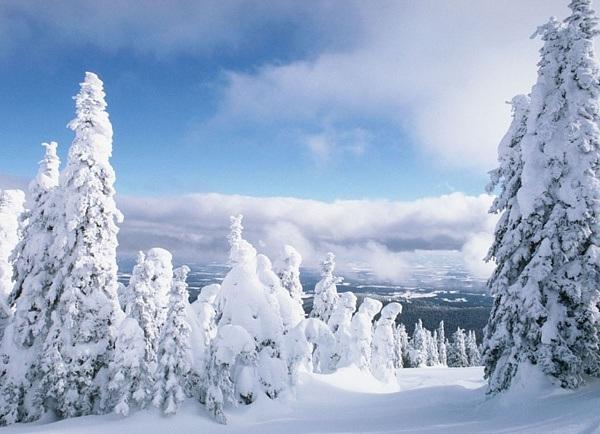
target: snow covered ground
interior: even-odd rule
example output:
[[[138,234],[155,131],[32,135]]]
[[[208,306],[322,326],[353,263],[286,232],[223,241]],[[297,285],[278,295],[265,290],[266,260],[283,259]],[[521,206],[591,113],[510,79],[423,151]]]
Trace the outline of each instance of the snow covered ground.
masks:
[[[1,433],[48,433],[72,434],[121,433],[133,434],[172,433],[242,433],[246,434],[343,433],[395,433],[410,432],[443,433],[515,433],[600,433],[600,381],[574,392],[540,387],[526,393],[519,392],[518,387],[508,395],[492,399],[485,398],[482,368],[436,368],[402,369],[399,374],[399,386],[382,384],[369,375],[352,368],[346,368],[330,375],[304,374],[294,395],[275,401],[263,398],[251,406],[228,409],[230,425],[222,426],[211,420],[200,405],[189,401],[176,416],[165,417],[153,410],[138,412],[126,418],[113,415],[84,417],[50,423],[20,424],[0,429]]]

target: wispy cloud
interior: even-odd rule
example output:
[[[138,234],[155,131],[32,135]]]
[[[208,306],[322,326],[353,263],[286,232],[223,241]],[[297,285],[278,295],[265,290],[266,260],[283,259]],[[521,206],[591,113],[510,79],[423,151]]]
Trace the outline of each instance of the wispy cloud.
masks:
[[[316,266],[327,251],[333,251],[340,259],[340,268],[347,271],[358,264],[370,268],[380,279],[396,281],[406,273],[406,263],[415,249],[464,251],[470,266],[485,256],[485,249],[478,254],[472,244],[473,237],[491,233],[496,218],[486,213],[492,199],[487,194],[475,197],[453,192],[449,195],[410,202],[376,201],[363,200],[326,202],[279,197],[263,198],[216,194],[195,194],[182,196],[157,198],[121,197],[119,204],[126,217],[120,236],[120,254],[133,255],[137,250],[160,246],[170,249],[179,260],[202,262],[209,261],[225,261],[228,249],[226,239],[230,215],[241,213],[245,215],[246,236],[262,251],[271,256],[276,256],[284,244],[293,244],[305,258],[305,265]]]

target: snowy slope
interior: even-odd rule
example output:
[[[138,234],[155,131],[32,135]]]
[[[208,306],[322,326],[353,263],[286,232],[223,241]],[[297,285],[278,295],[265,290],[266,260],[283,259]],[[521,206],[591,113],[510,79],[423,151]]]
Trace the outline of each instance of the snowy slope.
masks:
[[[399,374],[400,387],[385,385],[353,368],[347,368],[330,375],[305,374],[294,395],[274,402],[264,398],[251,406],[228,410],[230,422],[227,426],[218,425],[210,419],[200,405],[189,401],[175,417],[165,417],[152,410],[136,413],[124,419],[115,415],[85,417],[50,423],[22,424],[2,428],[1,433],[63,433],[80,434],[120,433],[137,434],[168,433],[233,433],[256,434],[283,433],[342,433],[349,432],[372,433],[429,432],[439,433],[460,432],[594,433],[600,431],[600,383],[594,383],[575,392],[538,388],[534,395],[530,392],[526,395],[516,392],[491,400],[485,398],[481,368],[436,368],[402,369]]]

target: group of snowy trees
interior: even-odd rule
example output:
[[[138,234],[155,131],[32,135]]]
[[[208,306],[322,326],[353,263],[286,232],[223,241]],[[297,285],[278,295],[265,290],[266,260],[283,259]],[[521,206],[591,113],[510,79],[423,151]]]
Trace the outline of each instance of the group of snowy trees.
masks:
[[[537,31],[543,42],[537,80],[530,93],[513,98],[513,121],[499,148],[499,167],[491,173],[490,191],[498,186],[498,193],[490,212],[501,214],[488,257],[495,260],[497,267],[488,283],[495,300],[485,334],[483,355],[490,394],[506,390],[516,381],[527,384],[535,370],[558,385],[567,388],[579,387],[587,375],[600,376],[600,73],[593,47],[593,39],[598,33],[598,19],[591,7],[591,0],[572,0],[569,5],[572,14],[562,23],[552,19]]]
[[[229,270],[222,283],[205,286],[195,302],[190,305],[186,281],[189,267],[173,268],[171,253],[158,247],[139,254],[127,287],[118,283],[116,256],[118,223],[123,219],[114,202],[115,173],[109,163],[112,147],[112,128],[107,114],[102,81],[95,74],[87,73],[76,98],[76,117],[69,125],[75,134],[66,166],[62,173],[54,142],[48,144],[36,178],[31,182],[29,210],[23,211],[24,194],[16,191],[2,192],[0,199],[2,250],[0,260],[0,320],[0,424],[37,420],[48,411],[61,418],[113,412],[123,415],[154,405],[167,415],[175,413],[187,398],[197,399],[218,422],[226,423],[225,406],[251,403],[264,394],[272,400],[289,391],[302,371],[327,373],[353,364],[384,381],[394,380],[398,367],[444,365],[446,355],[457,351],[456,366],[466,366],[476,361],[469,351],[478,349],[472,333],[466,340],[462,330],[457,330],[458,339],[447,347],[442,326],[432,334],[419,323],[412,339],[407,338],[404,326],[395,326],[401,305],[365,298],[357,309],[357,297],[351,293],[337,294],[334,255],[328,254],[322,265],[322,277],[315,289],[314,307],[309,318],[305,316],[300,272],[301,256],[292,246],[285,246],[275,265],[243,238],[242,216],[231,217]]]

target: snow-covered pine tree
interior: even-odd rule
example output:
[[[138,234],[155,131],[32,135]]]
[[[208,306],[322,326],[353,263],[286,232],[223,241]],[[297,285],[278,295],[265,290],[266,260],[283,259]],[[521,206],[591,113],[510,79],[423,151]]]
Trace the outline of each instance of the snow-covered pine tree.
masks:
[[[346,366],[350,363],[350,351],[352,340],[352,332],[351,325],[352,317],[356,309],[357,297],[351,292],[345,292],[340,294],[337,302],[328,321],[328,325],[335,337],[336,342],[332,357],[332,364],[334,368]]]
[[[280,279],[283,286],[297,303],[302,306],[303,302],[302,298],[304,294],[302,285],[300,279],[300,268],[302,261],[302,257],[298,251],[293,247],[289,245],[284,245],[281,255],[277,262],[275,264],[275,271]]]
[[[396,327],[397,341],[399,348],[399,352],[401,355],[402,365],[400,366],[406,368],[413,367],[410,355],[410,346],[411,348],[409,337],[404,324],[401,323]]]
[[[437,331],[437,346],[438,350],[439,362],[442,366],[447,366],[447,351],[445,333],[444,322],[440,321]]]
[[[186,320],[186,309],[188,302],[188,295],[186,279],[190,269],[185,265],[174,270],[174,275],[166,321],[162,329],[159,341],[157,355],[158,364],[156,372],[155,395],[153,401],[154,405],[162,410],[164,414],[169,415],[177,412],[185,398],[186,385],[191,368],[190,327]]]
[[[256,345],[253,337],[241,326],[227,324],[219,326],[216,338],[211,344],[209,364],[207,364],[206,377],[207,390],[205,403],[207,410],[216,421],[222,424],[227,424],[227,418],[223,410],[225,404],[237,405],[240,392],[235,382],[236,376],[236,371],[243,370],[247,367],[253,367],[256,362]]]
[[[0,190],[0,338],[8,320],[12,314],[8,301],[13,288],[13,264],[16,259],[12,254],[21,236],[22,215],[24,211],[23,207],[25,199],[24,193],[20,190]]]
[[[409,353],[410,359],[410,367],[422,367],[427,365],[427,360],[428,342],[426,330],[424,329],[421,318],[415,325],[415,326],[410,344],[410,349]]]
[[[281,281],[272,269],[272,265],[270,260],[266,255],[257,254],[257,274],[260,280],[266,288],[270,296],[269,299],[277,302],[273,309],[278,310],[283,322],[283,333],[285,334],[303,320],[305,315],[302,304],[297,302],[292,296],[289,291],[282,286]]]
[[[474,330],[469,330],[467,336],[465,343],[467,355],[469,366],[481,366],[481,356],[479,348],[476,341],[476,335]]]
[[[381,311],[381,315],[375,326],[372,345],[372,351],[371,370],[374,376],[381,381],[388,382],[395,379],[395,371],[402,366],[401,357],[395,329],[395,322],[397,317],[402,311],[402,304],[393,302],[386,305]]]
[[[336,369],[334,354],[336,340],[328,325],[316,318],[308,318],[299,323],[286,337],[288,366],[292,384],[296,384],[298,380],[298,373],[302,369],[308,372],[329,373]]]
[[[464,330],[459,327],[452,335],[452,341],[448,349],[448,353],[447,358],[449,367],[469,367],[469,362],[466,349],[466,339],[465,335]]]
[[[544,42],[539,63],[537,84],[532,89],[525,133],[520,140],[512,127],[500,146],[500,175],[491,181],[499,181],[501,193],[490,211],[503,213],[488,257],[495,259],[497,267],[489,282],[490,289],[495,298],[492,313],[486,329],[484,349],[485,373],[489,381],[489,393],[495,393],[509,388],[520,369],[537,369],[561,387],[575,388],[582,383],[584,374],[600,375],[599,320],[600,242],[598,221],[600,214],[600,99],[599,67],[593,51],[593,39],[597,32],[597,18],[591,7],[591,0],[572,0],[570,4],[571,14],[562,25],[553,20],[538,30]],[[507,162],[504,156],[510,142],[520,142],[523,172],[518,176],[518,162]]]
[[[314,293],[313,306],[310,316],[314,318],[318,318],[327,323],[335,305],[338,299],[337,284],[341,283],[343,279],[334,275],[335,265],[335,255],[329,251],[321,265],[321,280],[316,284]]]
[[[108,401],[108,406],[118,414],[127,416],[133,407],[138,408],[146,402],[148,394],[147,388],[148,380],[145,364],[146,342],[144,333],[135,319],[127,316],[121,323],[117,332],[113,357],[109,366]]]
[[[56,224],[56,207],[53,195],[59,180],[59,160],[56,154],[56,142],[42,144],[46,147],[45,157],[40,163],[37,176],[30,184],[31,209],[22,215],[27,222],[22,231],[22,236],[11,255],[14,259],[14,286],[8,300],[8,305],[14,305],[15,311],[7,340],[0,345],[1,358],[5,361],[0,368],[0,414],[10,418],[0,417],[0,424],[39,418],[43,410],[35,399],[41,379],[36,365],[48,330],[50,318],[48,307],[56,300],[48,299],[49,288],[55,275],[55,267],[51,250],[54,239],[53,229]]]
[[[167,251],[160,248],[154,248],[149,250],[146,255],[140,251],[126,290],[126,302],[125,309],[127,317],[133,319],[142,331],[144,351],[141,358],[135,362],[135,368],[139,373],[135,380],[128,383],[123,383],[112,378],[112,374],[120,376],[123,369],[120,365],[128,364],[125,369],[130,369],[133,356],[119,353],[134,351],[130,348],[138,343],[133,341],[136,330],[130,321],[119,329],[118,341],[114,353],[114,362],[118,366],[111,366],[111,377],[112,397],[107,404],[112,410],[125,414],[129,411],[129,407],[133,405],[137,408],[146,408],[152,401],[154,393],[158,345],[160,334],[165,318],[165,297],[170,293],[173,283],[172,255]],[[126,408],[124,402],[128,404]]]
[[[222,314],[218,324],[219,328],[225,325],[234,325],[242,327],[252,336],[256,343],[255,353],[258,359],[253,364],[249,361],[237,360],[238,365],[231,369],[236,375],[232,380],[236,387],[236,393],[240,401],[249,404],[257,398],[259,392],[264,392],[271,398],[275,398],[287,387],[288,381],[286,357],[283,342],[284,327],[277,298],[272,293],[271,289],[262,282],[259,276],[257,253],[253,246],[242,238],[242,216],[231,217],[231,231],[228,238],[231,247],[230,254],[231,269],[223,279],[219,303],[222,307]]]
[[[62,253],[57,259],[57,274],[50,289],[57,299],[52,311],[52,322],[40,363],[43,380],[44,401],[61,417],[71,417],[100,412],[104,394],[107,390],[106,372],[114,342],[114,329],[124,317],[117,299],[117,268],[116,255],[118,224],[123,218],[114,201],[115,173],[109,161],[112,151],[112,127],[107,113],[103,83],[95,74],[87,72],[79,93],[76,97],[76,117],[68,125],[76,134],[70,149],[67,166],[61,176],[61,207],[63,211],[56,227],[56,245],[53,251]]]
[[[353,316],[351,324],[352,335],[351,356],[351,362],[363,370],[369,370],[371,365],[373,330],[373,319],[382,307],[382,303],[377,300],[365,296],[356,314]]]
[[[440,363],[439,358],[439,354],[437,346],[437,330],[434,330],[433,335],[430,330],[426,330],[427,340],[427,366],[438,366]]]

